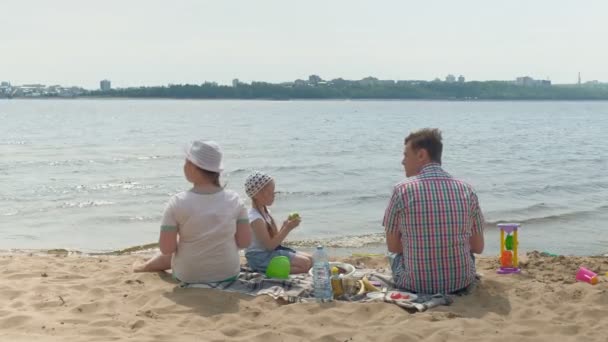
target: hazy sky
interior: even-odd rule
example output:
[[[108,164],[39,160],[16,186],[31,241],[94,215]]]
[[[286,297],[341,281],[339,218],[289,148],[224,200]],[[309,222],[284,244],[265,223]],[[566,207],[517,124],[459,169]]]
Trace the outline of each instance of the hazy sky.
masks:
[[[62,0],[0,0],[0,80],[15,84],[32,83],[79,85],[89,88],[98,87],[99,79],[108,78],[116,86],[151,85],[213,81],[228,84],[234,77],[244,81],[286,81],[318,74],[325,79],[337,78],[358,79],[371,75],[383,79],[424,79],[443,78],[449,73],[463,75],[469,80],[511,79],[524,75],[550,79],[556,83],[575,83],[579,70],[584,81],[594,79],[608,82],[608,1],[519,0],[371,1],[323,1],[255,0],[232,1],[175,0],[171,1],[135,0],[74,1]]]

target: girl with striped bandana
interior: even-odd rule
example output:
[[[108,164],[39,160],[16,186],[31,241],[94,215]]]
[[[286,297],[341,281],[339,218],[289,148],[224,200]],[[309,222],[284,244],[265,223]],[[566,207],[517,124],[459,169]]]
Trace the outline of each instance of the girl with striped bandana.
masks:
[[[275,195],[275,183],[272,177],[257,170],[246,178],[245,187],[247,195],[252,199],[252,206],[249,210],[249,218],[253,233],[253,237],[252,242],[246,252],[246,256],[249,266],[256,271],[264,273],[271,259],[277,256],[285,256],[289,258],[291,266],[290,273],[294,274],[301,273],[306,273],[312,266],[312,256],[305,253],[299,252],[281,245],[288,234],[300,224],[300,217],[289,218],[283,222],[281,228],[279,229],[268,207],[274,203]]]

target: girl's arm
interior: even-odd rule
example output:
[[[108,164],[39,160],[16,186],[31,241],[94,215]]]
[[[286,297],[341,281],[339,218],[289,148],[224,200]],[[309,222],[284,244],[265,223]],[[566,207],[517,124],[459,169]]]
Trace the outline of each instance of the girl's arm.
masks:
[[[300,222],[299,220],[293,220],[285,221],[283,225],[276,235],[271,238],[266,225],[262,219],[256,219],[251,223],[251,227],[256,237],[262,244],[267,250],[272,251],[281,244],[286,237]]]

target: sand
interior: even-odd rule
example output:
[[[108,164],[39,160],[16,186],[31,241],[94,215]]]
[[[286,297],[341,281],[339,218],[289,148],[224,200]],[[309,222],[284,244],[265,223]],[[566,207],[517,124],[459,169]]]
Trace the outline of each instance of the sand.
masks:
[[[200,289],[180,289],[166,276],[159,274],[135,274],[131,272],[131,264],[144,258],[138,255],[110,256],[16,254],[0,256],[2,275],[0,282],[0,341],[215,341],[516,341],[608,341],[608,280],[602,276],[598,286],[574,282],[574,273],[580,264],[604,273],[608,271],[608,258],[544,257],[532,252],[525,261],[525,273],[519,276],[500,276],[495,274],[496,258],[480,258],[478,269],[484,275],[482,284],[473,295],[458,298],[452,306],[440,307],[424,313],[411,314],[392,304],[378,303],[281,304],[267,297],[251,297]],[[385,265],[383,258],[355,257],[346,260],[356,264],[363,261],[368,267]]]

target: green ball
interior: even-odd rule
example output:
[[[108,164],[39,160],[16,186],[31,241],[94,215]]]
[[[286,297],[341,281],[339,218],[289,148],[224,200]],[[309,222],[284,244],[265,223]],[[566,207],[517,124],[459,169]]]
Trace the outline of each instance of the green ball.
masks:
[[[266,276],[270,278],[285,279],[289,278],[290,268],[290,262],[288,256],[277,256],[272,258],[267,267],[266,272]]]

